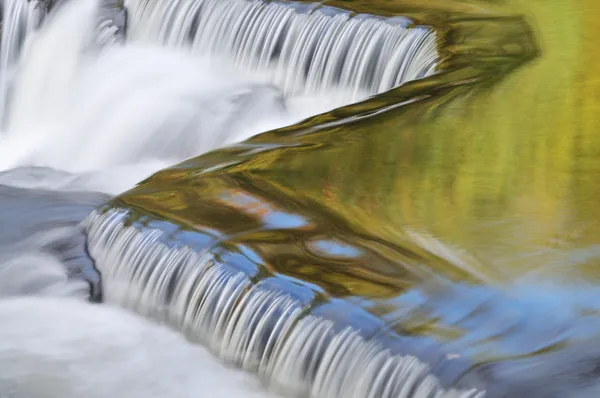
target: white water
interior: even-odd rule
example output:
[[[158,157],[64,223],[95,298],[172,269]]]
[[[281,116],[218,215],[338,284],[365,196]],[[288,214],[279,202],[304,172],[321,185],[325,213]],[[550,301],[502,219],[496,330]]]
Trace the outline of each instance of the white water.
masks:
[[[14,69],[20,53],[25,37],[29,35],[39,24],[43,15],[41,8],[33,1],[27,2],[20,0],[3,0],[2,5],[3,16],[2,35],[2,39],[0,45],[0,116],[4,115],[6,110],[6,102],[8,94],[10,81],[15,73]]]
[[[24,51],[16,67],[18,72],[8,99],[10,110],[4,117],[6,129],[0,133],[0,170],[23,166],[43,166],[87,176],[79,179],[81,189],[95,189],[112,193],[121,192],[153,172],[181,160],[249,137],[259,132],[293,123],[311,115],[341,105],[339,98],[301,96],[293,97],[285,96],[279,88],[259,79],[233,73],[226,65],[219,66],[205,57],[196,56],[183,49],[171,49],[154,45],[135,43],[94,47],[95,19],[95,4],[88,0],[62,6],[59,13],[52,14],[40,30],[28,33]],[[3,74],[15,66],[10,66],[0,70]],[[99,33],[106,36],[106,28]]]
[[[1,129],[0,134],[0,172],[26,166],[42,166],[57,170],[34,182],[24,173],[6,173],[2,184],[58,190],[80,189],[119,193],[151,173],[176,162],[356,100],[433,71],[435,56],[433,36],[425,30],[409,31],[392,21],[349,19],[345,15],[305,14],[274,4],[266,6],[244,0],[201,3],[209,11],[203,14],[190,46],[172,27],[190,29],[195,22],[180,19],[196,15],[200,2],[164,1],[160,3],[129,2],[134,17],[130,25],[136,40],[123,44],[114,39],[115,27],[96,18],[97,4],[91,0],[70,1],[50,15],[37,30],[42,12],[33,0],[3,0],[4,19],[0,65]],[[198,284],[186,286],[197,300],[203,297],[212,304],[190,313],[191,305],[200,305],[198,300],[165,307],[160,305],[165,294],[163,285],[138,286],[138,279],[111,276],[117,271],[129,275],[123,251],[127,246],[116,223],[114,246],[102,241],[94,246],[93,253],[105,267],[107,298],[180,328],[192,340],[202,342],[223,359],[260,374],[272,388],[317,397],[405,396],[412,387],[418,395],[433,391],[435,397],[473,397],[475,393],[442,390],[425,365],[412,357],[392,356],[348,329],[339,334],[327,321],[311,317],[300,319],[298,304],[284,295],[251,288],[248,280],[217,267],[205,273],[191,253],[190,272],[203,272]],[[20,299],[0,298],[0,395],[16,398],[149,396],[204,397],[266,396],[241,374],[223,367],[198,346],[188,344],[172,332],[115,309],[56,299]],[[85,297],[85,284],[65,280],[66,274],[55,258],[38,252],[4,261],[0,269],[8,282],[0,286],[0,296],[24,294]],[[177,266],[168,250],[151,242],[135,253],[141,261],[148,252],[165,257],[158,262],[165,266]],[[242,16],[235,27],[246,32],[235,53],[223,52],[235,37],[226,28],[234,15]],[[313,350],[322,350],[325,358],[314,378],[305,375],[304,364],[310,363]],[[272,356],[257,351],[261,334],[271,333]],[[280,317],[273,333],[258,316],[266,310],[265,320]],[[151,31],[167,29],[165,40],[153,40]],[[138,264],[144,275],[151,274],[151,261]],[[237,307],[225,294],[244,299]],[[277,340],[285,331],[291,333],[289,340]],[[257,9],[260,19],[247,19]],[[167,275],[159,268],[154,275],[161,278]],[[16,286],[28,286],[28,291],[14,291]],[[209,311],[214,303],[222,312]],[[315,57],[302,50],[313,48]],[[291,21],[285,30],[281,20]],[[323,337],[333,344],[323,345]],[[348,376],[352,382],[340,384]]]
[[[6,128],[0,134],[0,171],[22,166],[43,166],[72,173],[76,187],[114,193],[123,191],[153,172],[184,159],[249,137],[263,131],[287,125],[433,72],[436,60],[435,35],[425,28],[407,29],[395,20],[375,18],[350,18],[343,12],[328,13],[324,8],[307,14],[293,7],[253,0],[173,0],[167,1],[129,0],[131,42],[121,46],[113,37],[117,28],[106,19],[98,21],[95,2],[87,0],[64,6],[51,15],[40,30],[36,30],[42,14],[35,1],[3,0],[5,13],[0,68],[0,97],[9,110],[0,115]]]
[[[353,17],[349,13],[313,5],[287,4],[257,0],[126,0],[133,23],[129,34],[136,40],[162,43],[175,47],[189,47],[196,53],[233,61],[240,69],[261,74],[284,89],[286,93],[323,93],[340,88],[350,102],[390,89],[404,82],[427,76],[434,71],[437,60],[435,34],[428,28],[407,28],[405,20],[394,18],[378,18],[371,16]]]
[[[261,390],[259,383],[248,375],[220,364],[202,347],[187,343],[181,335],[137,316],[107,305],[95,305],[73,299],[41,298],[13,298],[0,301],[0,396],[4,398],[176,398],[251,398],[272,396]]]
[[[444,390],[428,366],[413,356],[392,355],[375,341],[365,341],[358,331],[348,327],[337,331],[332,321],[313,316],[303,316],[301,303],[285,293],[252,285],[249,277],[221,263],[208,251],[200,253],[180,244],[171,247],[161,242],[163,231],[151,229],[143,231],[125,225],[126,212],[110,211],[104,213],[93,212],[87,222],[89,250],[103,276],[105,300],[124,306],[183,332],[190,340],[203,344],[224,360],[259,375],[270,388],[292,396],[322,398],[481,398],[485,393],[474,390]]]
[[[219,73],[204,60],[176,50],[136,45],[114,46],[102,49],[91,47],[95,6],[94,2],[85,1],[68,5],[37,33],[29,35],[26,50],[18,66],[19,71],[11,99],[11,111],[5,116],[7,129],[0,134],[0,170],[21,166],[44,166],[80,174],[93,174],[84,187],[117,193],[129,187],[150,173],[178,161],[244,138],[266,129],[284,125],[297,119],[288,114],[283,98],[276,88],[257,84]],[[120,179],[111,178],[117,172]]]

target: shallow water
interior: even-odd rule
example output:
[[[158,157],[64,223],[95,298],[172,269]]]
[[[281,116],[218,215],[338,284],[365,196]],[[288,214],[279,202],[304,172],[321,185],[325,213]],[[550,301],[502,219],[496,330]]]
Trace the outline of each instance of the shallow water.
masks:
[[[2,76],[17,79],[2,82],[4,130],[0,139],[0,182],[14,187],[1,190],[12,199],[5,208],[19,211],[6,244],[12,254],[3,263],[4,295],[37,294],[84,297],[89,283],[98,291],[98,275],[91,269],[88,248],[104,277],[105,299],[167,323],[235,365],[259,374],[273,388],[301,395],[333,397],[395,395],[475,396],[485,389],[489,396],[592,397],[598,388],[594,368],[598,335],[596,274],[598,224],[594,222],[597,160],[595,88],[594,53],[588,48],[595,31],[584,11],[594,10],[589,0],[564,1],[551,6],[536,0],[525,6],[518,0],[497,3],[455,0],[424,5],[414,0],[376,3],[328,1],[332,5],[396,16],[403,13],[438,28],[441,64],[437,75],[259,136],[254,135],[366,97],[378,87],[369,72],[389,77],[375,60],[389,43],[371,39],[385,31],[405,37],[406,18],[394,18],[394,29],[369,15],[351,19],[326,6],[310,14],[311,5],[201,0],[158,2],[129,0],[134,41],[111,41],[112,26],[94,30],[104,47],[94,45],[92,3],[68,7],[40,32],[23,29],[10,43],[25,35],[25,56],[18,65],[3,46]],[[104,198],[90,191],[118,194],[164,166],[247,138],[251,139],[165,169],[107,204],[78,225],[91,203]],[[392,60],[420,47],[399,45]],[[431,72],[435,53],[425,52],[424,68]],[[84,226],[90,237],[89,248],[82,245]],[[390,69],[424,72],[392,63]],[[239,27],[239,35],[222,27]],[[327,53],[340,63],[327,63]]]
[[[88,254],[82,222],[89,212],[115,194],[126,190],[150,174],[173,163],[243,139],[261,131],[289,124],[313,113],[337,106],[333,100],[303,96],[287,97],[276,86],[229,73],[186,51],[139,44],[117,44],[96,48],[93,42],[95,5],[93,1],[71,2],[49,16],[40,30],[27,33],[21,60],[5,68],[2,76],[7,78],[7,69],[15,70],[14,79],[6,81],[4,127],[0,137],[0,213],[2,228],[0,240],[0,394],[11,398],[148,396],[269,397],[256,381],[235,370],[227,369],[203,348],[190,344],[174,332],[116,308],[86,304],[84,300],[101,298],[99,277]]]

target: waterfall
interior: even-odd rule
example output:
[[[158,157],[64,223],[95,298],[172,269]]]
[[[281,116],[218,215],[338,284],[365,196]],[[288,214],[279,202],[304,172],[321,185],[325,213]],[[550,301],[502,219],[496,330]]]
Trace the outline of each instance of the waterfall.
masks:
[[[141,230],[136,225],[128,225],[126,210],[94,211],[87,219],[88,247],[103,277],[105,301],[129,308],[183,332],[189,340],[204,344],[222,359],[259,375],[271,388],[296,396],[331,398],[375,397],[380,398],[416,398],[425,397],[448,398],[482,398],[485,392],[476,390],[444,389],[428,365],[414,356],[391,351],[374,339],[368,339],[359,328],[342,324],[306,311],[308,303],[302,294],[294,294],[299,288],[291,284],[282,289],[276,280],[251,281],[258,271],[236,269],[235,265],[219,260],[223,255],[216,246],[201,252],[180,243],[170,244],[163,240],[168,232],[153,228]]]
[[[343,90],[348,99],[354,100],[385,91],[408,81],[426,77],[435,71],[438,58],[434,31],[426,27],[410,27],[403,18],[383,18],[370,15],[354,15],[331,8],[304,4],[269,2],[257,0],[127,0],[126,4],[130,12],[129,34],[131,39],[160,43],[170,46],[188,47],[197,53],[231,61],[240,69],[257,73],[281,87],[288,93],[309,92],[324,93],[334,88]]]
[[[5,117],[9,112],[11,94],[17,70],[23,51],[28,45],[32,37],[49,14],[49,7],[60,7],[63,3],[47,0],[2,0],[2,36],[0,46],[0,121],[7,122]],[[122,37],[124,21],[118,8],[109,0],[105,0],[101,12],[97,14],[96,29],[92,38],[98,45],[105,46],[118,43]]]
[[[114,0],[102,0],[92,22],[87,18],[52,12],[48,20],[61,19],[55,23],[46,20],[46,3],[39,0],[4,0],[4,32],[0,73],[0,101],[6,109],[0,115],[4,129],[0,135],[0,169],[24,166],[43,166],[78,173],[135,165],[143,161],[152,163],[123,183],[109,188],[107,192],[118,192],[158,169],[214,148],[245,139],[259,132],[295,123],[309,116],[336,108],[406,81],[433,73],[436,63],[435,33],[429,28],[409,26],[404,19],[354,16],[329,8],[240,0],[139,1],[129,4],[128,38],[122,44],[115,35],[123,33],[123,14],[115,14]],[[63,9],[75,2],[66,0],[52,7]],[[256,73],[243,73],[242,68]]]
[[[93,1],[69,1],[54,10],[37,30],[27,38],[26,48],[19,54],[15,76],[10,78],[11,92],[8,110],[2,116],[5,127],[0,133],[0,170],[26,166],[43,166],[76,174],[70,179],[81,181],[74,186],[113,193],[122,192],[153,172],[184,159],[272,128],[281,127],[307,116],[307,109],[296,106],[275,87],[224,73],[209,66],[207,60],[178,49],[102,40],[105,46],[99,47],[94,42],[116,29],[106,24],[106,12]],[[308,108],[308,115],[321,109],[318,104]]]
[[[37,1],[9,0],[2,0],[2,36],[0,46],[0,115],[4,115],[8,94],[10,89],[9,85],[13,74],[15,66],[26,38],[38,27],[46,11]]]
[[[135,181],[148,174],[145,162],[153,161],[150,171],[266,130],[282,126],[432,74],[437,66],[436,35],[430,28],[409,25],[405,19],[349,14],[332,8],[246,0],[139,1],[127,3],[130,14],[128,36],[124,42],[114,39],[121,29],[102,13],[98,19],[97,2],[78,0],[59,4],[63,11],[46,14],[36,1],[4,0],[14,8],[3,16],[8,33],[0,67],[4,126],[0,139],[0,169],[44,165],[80,178],[92,172],[115,171],[109,191],[116,192],[133,184],[121,167],[135,167]],[[89,252],[101,273],[104,298],[108,304],[118,304],[184,333],[188,340],[204,345],[225,361],[258,375],[271,389],[296,396],[331,398],[393,397],[480,398],[485,392],[445,383],[433,363],[426,362],[411,350],[387,346],[372,336],[379,325],[373,316],[370,333],[366,324],[340,322],[311,309],[314,299],[296,293],[300,286],[275,278],[257,279],[252,270],[241,270],[215,253],[222,248],[215,242],[204,251],[164,240],[165,231],[126,226],[127,212],[95,211],[85,221]],[[343,305],[321,296],[322,307]]]

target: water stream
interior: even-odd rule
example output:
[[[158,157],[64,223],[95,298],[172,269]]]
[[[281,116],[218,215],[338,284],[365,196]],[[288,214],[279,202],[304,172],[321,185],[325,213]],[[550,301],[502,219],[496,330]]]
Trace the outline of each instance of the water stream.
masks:
[[[102,219],[84,218],[95,207],[166,166],[367,97],[434,72],[437,59],[435,35],[426,27],[412,27],[403,18],[353,17],[339,10],[255,1],[128,1],[127,36],[118,4],[98,4],[91,0],[54,2],[3,0],[2,44],[0,51],[0,204],[4,230],[0,246],[0,396],[13,398],[142,396],[205,397],[271,396],[246,375],[222,365],[201,347],[187,342],[175,332],[115,307],[123,302],[113,292],[136,293],[106,269],[101,283],[89,257],[84,226],[95,240],[89,250],[99,264],[120,265],[128,239],[138,239],[134,233],[112,237],[115,247],[100,239]],[[244,362],[242,367],[268,376],[273,391],[288,395],[377,397],[392,396],[476,397],[478,392],[442,388],[427,366],[412,355],[396,355],[366,341],[356,330],[337,330],[336,324],[316,317],[299,318],[302,304],[276,291],[252,290],[246,277],[218,266],[204,274],[196,266],[189,277],[176,283],[195,283],[182,286],[182,302],[169,302],[155,315],[152,303],[163,305],[163,291],[148,284],[138,312],[172,325],[179,323],[189,340],[202,343],[228,363]],[[171,253],[130,252],[148,257],[139,265],[142,278],[155,278],[141,270],[156,261],[168,266],[170,256],[201,263],[212,260],[183,251]],[[202,297],[202,305],[191,313],[184,295]],[[88,304],[87,299],[98,301],[103,296],[106,304]],[[284,341],[282,336],[290,332],[299,336]],[[366,373],[355,360],[365,358]],[[171,283],[157,275],[159,286]]]
[[[597,373],[600,312],[597,270],[599,223],[595,223],[598,167],[597,110],[590,102],[597,84],[593,46],[581,38],[598,36],[584,17],[568,18],[571,1],[548,3],[543,0],[492,2],[472,0],[389,1],[147,0],[2,0],[0,67],[0,398],[113,397],[490,398],[594,398],[600,395]],[[554,88],[570,84],[587,89],[588,96]],[[577,0],[579,14],[594,0]],[[540,21],[533,30],[530,8]],[[578,26],[562,25],[572,18]]]

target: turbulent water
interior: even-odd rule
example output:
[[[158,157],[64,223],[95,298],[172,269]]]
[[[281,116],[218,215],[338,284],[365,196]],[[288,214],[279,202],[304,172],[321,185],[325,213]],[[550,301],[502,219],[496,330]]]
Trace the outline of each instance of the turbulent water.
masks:
[[[307,398],[502,398],[514,397],[583,398],[598,397],[598,290],[581,281],[576,288],[544,282],[535,271],[528,277],[493,277],[457,244],[438,235],[482,234],[481,245],[513,235],[525,253],[506,243],[496,246],[521,255],[520,264],[542,264],[547,247],[560,252],[589,231],[565,220],[549,223],[562,201],[545,203],[568,185],[572,197],[583,202],[594,196],[579,196],[578,184],[548,184],[547,175],[562,177],[561,167],[539,174],[551,155],[562,168],[573,159],[548,149],[565,145],[561,139],[549,141],[531,133],[486,140],[477,135],[436,134],[461,131],[463,113],[479,119],[475,126],[510,117],[504,105],[485,111],[486,91],[477,98],[476,112],[446,100],[474,85],[485,86],[538,54],[526,17],[490,12],[478,2],[451,1],[422,13],[429,2],[400,2],[413,17],[444,26],[439,32],[403,18],[358,14],[328,6],[351,3],[251,0],[2,0],[2,39],[0,47],[0,381],[0,398],[90,397],[236,397],[280,395]],[[528,169],[516,161],[511,170],[539,190],[506,190],[507,179],[499,171],[512,150],[540,158]],[[211,153],[207,152],[378,94],[377,98]],[[439,62],[437,45],[443,45],[443,68],[433,79],[383,92],[436,73]],[[557,260],[561,268],[591,254],[587,249]],[[452,229],[461,217],[476,222],[476,232]],[[159,170],[199,154],[206,154],[152,176],[134,189],[134,185]],[[419,231],[421,217],[439,227]],[[567,217],[583,220],[587,204]],[[588,165],[578,144],[573,156]],[[488,228],[491,223],[509,224],[508,229]],[[338,162],[337,156],[357,156],[349,162]],[[504,258],[495,245],[489,257]],[[533,116],[530,131],[539,128]]]
[[[119,397],[137,398],[150,397],[171,397],[175,398],[198,397],[265,397],[270,395],[262,391],[258,383],[246,375],[217,363],[205,349],[188,343],[179,334],[118,309],[103,305],[93,305],[75,299],[43,298],[28,297],[0,300],[0,320],[3,326],[0,330],[0,396],[10,398],[65,398],[88,397],[98,398]]]
[[[230,60],[206,51],[191,51],[177,40],[183,33],[174,31],[172,27],[191,28],[161,17],[164,13],[192,17],[183,5],[168,2],[131,4],[133,19],[131,23],[132,43],[100,47],[94,45],[94,38],[114,31],[104,24],[95,29],[94,3],[87,1],[62,13],[52,14],[49,22],[40,30],[8,37],[16,43],[8,42],[2,76],[7,76],[3,98],[9,109],[2,116],[5,128],[0,138],[0,169],[24,166],[42,166],[89,176],[81,187],[116,193],[122,191],[152,172],[175,162],[249,137],[259,132],[293,123],[311,115],[363,98],[368,95],[432,72],[435,65],[434,36],[424,29],[415,33],[401,26],[381,22],[351,21],[344,25],[346,16],[334,23],[324,13],[319,22],[321,29],[332,30],[326,37],[311,33],[306,39],[311,44],[298,43],[291,28],[286,38],[280,31],[269,43],[261,43],[257,35],[266,40],[271,36],[265,30],[286,30],[276,15],[265,22],[235,28],[247,33]],[[206,9],[201,13],[211,20],[211,26],[195,21],[205,30],[222,31],[240,6],[263,7],[261,2],[234,1],[214,19]],[[22,28],[24,18],[27,29],[39,19],[31,2],[6,1],[6,5],[28,7],[4,23],[5,32]],[[284,53],[302,51],[315,46],[314,60],[285,60]],[[292,69],[293,74],[270,79],[275,48],[283,43],[289,47],[282,48],[275,74]],[[319,87],[320,95],[310,95],[310,90],[289,94],[285,87],[289,82],[306,87]],[[228,48],[229,36],[201,39],[197,31],[194,43],[217,43]],[[263,73],[239,73],[239,66],[246,67],[245,58],[263,60],[257,66],[244,69]],[[165,47],[148,32],[162,32],[167,28],[171,29],[159,38],[177,44]],[[319,16],[298,14],[288,8],[287,17],[315,19]],[[13,47],[25,47],[21,58],[16,64]],[[302,66],[317,65],[318,71],[293,69]],[[372,84],[368,91],[360,88],[367,80]],[[374,31],[380,37],[391,36],[382,41],[372,38]],[[272,48],[268,54],[256,52],[263,47]],[[160,4],[169,4],[169,13],[162,10]],[[344,76],[361,76],[355,82]],[[351,44],[356,35],[361,46]],[[116,169],[120,178],[110,178]],[[307,81],[297,82],[304,73]],[[201,4],[192,4],[197,11]],[[25,11],[33,15],[23,17]],[[341,44],[334,40],[339,35]]]
[[[308,116],[349,103],[433,72],[436,64],[435,37],[427,28],[408,29],[404,20],[359,19],[326,10],[308,14],[306,9],[256,1],[128,1],[130,37],[124,38],[124,19],[116,4],[86,0],[54,2],[3,0],[2,42],[0,54],[0,211],[3,223],[0,244],[0,396],[13,398],[142,396],[205,397],[268,396],[241,373],[224,367],[203,349],[187,342],[176,333],[115,308],[86,303],[101,298],[100,283],[87,252],[82,221],[94,207],[167,165],[246,138],[263,131],[297,122]],[[271,363],[283,378],[302,371],[289,362],[294,355],[307,355],[300,346]],[[372,365],[384,364],[402,380],[413,375],[402,371],[409,361],[380,354]],[[317,395],[330,396],[324,375]],[[429,391],[435,380],[417,387]],[[253,309],[258,315],[265,309],[259,306]],[[217,274],[212,289],[220,286]],[[315,331],[329,327],[315,324]]]
[[[126,212],[109,211],[104,213],[94,212],[88,220],[89,248],[103,275],[105,300],[122,305],[183,332],[191,341],[203,344],[224,360],[259,375],[272,390],[300,397],[390,397],[482,398],[484,394],[476,389],[444,388],[430,366],[412,354],[424,349],[433,355],[434,348],[416,340],[411,342],[397,341],[396,347],[386,347],[367,337],[379,323],[366,314],[336,302],[325,303],[317,314],[307,316],[305,310],[315,294],[304,286],[275,278],[268,278],[255,285],[251,280],[259,272],[227,249],[217,245],[203,251],[194,250],[194,245],[183,246],[176,240],[174,244],[165,240],[165,234],[157,227],[140,232],[138,225],[125,223]],[[354,319],[355,325],[339,324],[338,319]]]

